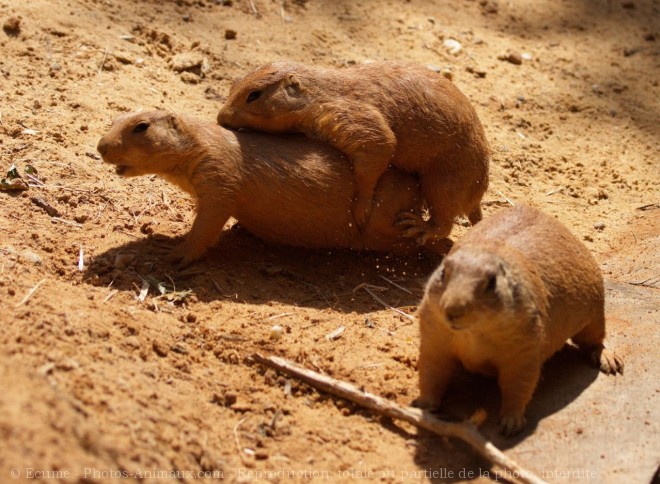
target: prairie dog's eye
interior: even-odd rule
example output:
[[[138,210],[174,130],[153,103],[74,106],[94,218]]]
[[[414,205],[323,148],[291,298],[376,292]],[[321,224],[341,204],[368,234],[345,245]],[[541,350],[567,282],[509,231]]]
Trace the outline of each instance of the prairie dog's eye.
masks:
[[[248,94],[246,101],[246,103],[251,103],[255,101],[261,97],[262,91],[260,91],[256,90],[258,91],[253,91]]]
[[[496,274],[492,274],[488,276],[487,283],[485,289],[488,292],[493,292],[496,288],[497,283],[497,279]]]
[[[445,281],[445,267],[443,266],[441,266],[438,271],[437,279],[440,283],[444,283]]]
[[[140,122],[134,127],[133,132],[134,133],[141,133],[146,132],[149,127],[149,123],[145,122]]]

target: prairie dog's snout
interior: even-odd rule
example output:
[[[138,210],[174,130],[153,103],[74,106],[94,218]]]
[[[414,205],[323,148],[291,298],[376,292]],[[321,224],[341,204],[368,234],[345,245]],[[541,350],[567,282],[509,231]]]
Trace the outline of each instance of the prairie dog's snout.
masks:
[[[458,253],[451,257],[447,257],[443,263],[435,272],[430,279],[427,289],[429,305],[437,305],[437,311],[443,315],[446,323],[454,329],[460,329],[458,322],[465,319],[462,323],[469,323],[468,319],[474,319],[473,311],[488,308],[495,310],[504,304],[503,298],[506,294],[507,279],[498,261],[481,254],[465,258],[463,253]]]

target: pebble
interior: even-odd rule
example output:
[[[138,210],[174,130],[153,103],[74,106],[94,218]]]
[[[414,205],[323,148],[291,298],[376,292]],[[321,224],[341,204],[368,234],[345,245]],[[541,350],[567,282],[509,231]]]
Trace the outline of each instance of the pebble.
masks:
[[[454,39],[450,38],[445,40],[444,39],[443,45],[447,50],[448,53],[454,55],[458,54],[462,49],[462,44],[458,41]]]
[[[232,29],[226,29],[225,32],[225,39],[228,40],[235,40],[237,37],[237,31],[236,31]]]
[[[512,52],[505,55],[502,55],[498,56],[498,60],[503,60],[511,63],[515,65],[521,65],[523,60],[523,58],[521,54],[517,52]]]
[[[203,62],[203,57],[201,54],[193,52],[186,52],[184,53],[176,54],[170,62],[170,67],[173,71],[178,72],[191,71],[200,70]]]
[[[139,339],[135,336],[133,335],[134,336],[129,336],[125,338],[124,343],[129,347],[135,349],[139,349],[140,347],[140,343]]]
[[[606,226],[604,222],[600,221],[594,224],[594,228],[597,230],[601,230],[602,231],[605,227]]]
[[[269,338],[272,340],[277,341],[281,339],[283,335],[284,331],[283,327],[279,325],[276,325],[271,328]]]
[[[153,340],[152,347],[154,351],[158,356],[163,357],[167,356],[167,355],[169,351],[169,347],[165,344],[157,340]]]
[[[4,22],[3,27],[4,32],[8,35],[12,36],[16,36],[20,33],[21,27],[20,29],[21,17],[10,17]]]
[[[485,78],[487,74],[484,70],[470,66],[468,66],[464,69],[468,72],[471,73],[476,77],[481,78]]]

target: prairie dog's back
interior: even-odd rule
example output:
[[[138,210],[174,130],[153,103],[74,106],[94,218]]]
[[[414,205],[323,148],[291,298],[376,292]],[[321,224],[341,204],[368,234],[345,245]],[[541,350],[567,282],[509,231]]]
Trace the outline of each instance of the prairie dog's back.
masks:
[[[334,149],[322,143],[297,136],[280,137],[277,144],[272,143],[273,136],[257,133],[231,132],[226,135],[235,138],[241,149],[243,160],[241,171],[242,186],[236,201],[236,217],[255,235],[284,244],[309,246],[309,240],[315,240],[314,246],[365,248],[376,250],[396,250],[392,242],[397,239],[409,248],[413,245],[410,240],[405,242],[400,232],[393,223],[400,210],[420,209],[421,200],[415,178],[392,168],[383,176],[376,194],[378,208],[362,235],[354,223],[350,209],[354,188],[351,166],[346,157]]]

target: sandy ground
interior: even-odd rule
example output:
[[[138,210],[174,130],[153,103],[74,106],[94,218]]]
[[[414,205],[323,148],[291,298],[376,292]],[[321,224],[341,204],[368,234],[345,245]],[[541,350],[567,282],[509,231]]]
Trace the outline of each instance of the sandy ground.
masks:
[[[331,480],[438,481],[486,480],[495,473],[466,447],[377,416],[260,367],[249,358],[256,351],[284,356],[406,405],[416,396],[417,325],[376,302],[360,285],[370,283],[385,302],[412,314],[437,260],[426,256],[410,259],[335,251],[314,251],[268,245],[238,227],[231,228],[208,257],[181,274],[156,255],[157,244],[181,237],[191,225],[193,204],[183,193],[154,177],[120,179],[101,162],[94,146],[113,118],[123,111],[157,107],[213,119],[234,78],[269,60],[290,59],[340,67],[373,59],[407,59],[452,72],[454,81],[475,104],[494,150],[490,188],[484,200],[486,216],[512,201],[530,203],[558,217],[591,249],[603,269],[607,287],[610,342],[627,360],[623,377],[600,376],[568,349],[549,362],[529,413],[529,430],[516,439],[501,439],[493,427],[500,398],[494,382],[467,375],[454,389],[458,416],[466,417],[482,406],[489,414],[482,431],[525,466],[553,482],[649,482],[660,461],[658,328],[660,303],[660,122],[660,6],[656,0],[612,1],[355,1],[180,0],[175,2],[0,0],[0,155],[2,174],[13,164],[32,186],[21,193],[0,192],[0,383],[0,481],[131,482],[209,482],[218,477],[230,482],[278,482],[293,479]],[[270,328],[277,323],[286,329],[281,341],[269,341]],[[462,50],[452,55],[444,44],[449,38],[459,42]],[[325,336],[343,325],[345,332],[332,342]],[[520,54],[521,65],[501,59]],[[149,293],[140,297],[144,280],[150,281]]]

